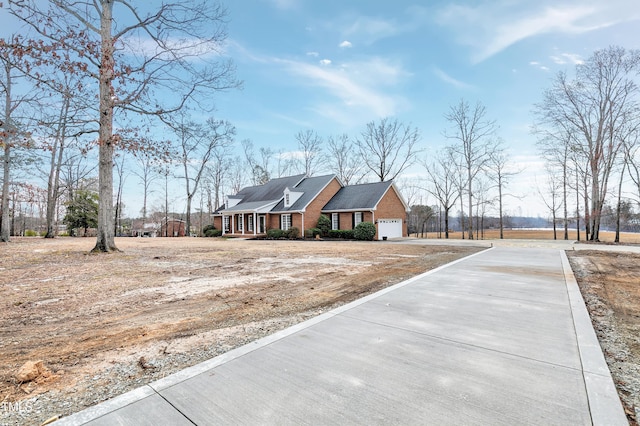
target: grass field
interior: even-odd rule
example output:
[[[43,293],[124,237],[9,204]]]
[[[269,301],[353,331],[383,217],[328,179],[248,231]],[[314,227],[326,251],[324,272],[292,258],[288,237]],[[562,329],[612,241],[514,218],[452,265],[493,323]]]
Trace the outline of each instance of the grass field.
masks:
[[[553,240],[553,229],[545,230],[537,229],[533,230],[511,229],[505,229],[503,233],[505,239],[540,239]],[[620,243],[625,244],[640,244],[640,233],[621,233],[620,238]],[[615,233],[607,231],[600,231],[600,241],[606,243],[613,243],[615,238]],[[499,239],[499,230],[494,229],[484,231],[484,235],[481,235],[480,239],[490,240],[495,239]],[[461,232],[449,232],[449,239],[462,239]],[[569,230],[569,240],[577,240],[577,232],[574,230]],[[422,237],[430,239],[438,238],[438,233],[432,232]],[[564,239],[564,230],[559,228],[557,231],[557,239]],[[580,240],[584,241],[585,236],[583,231],[580,232]],[[444,232],[441,237],[444,238]],[[415,237],[416,233],[411,235]]]

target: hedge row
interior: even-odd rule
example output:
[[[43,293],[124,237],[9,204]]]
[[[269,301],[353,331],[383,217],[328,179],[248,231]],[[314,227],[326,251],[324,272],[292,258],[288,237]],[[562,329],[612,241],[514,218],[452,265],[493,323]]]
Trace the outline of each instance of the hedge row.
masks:
[[[267,232],[267,239],[296,239],[299,237],[300,233],[299,229],[295,227],[291,227],[289,230],[273,229],[269,229]]]

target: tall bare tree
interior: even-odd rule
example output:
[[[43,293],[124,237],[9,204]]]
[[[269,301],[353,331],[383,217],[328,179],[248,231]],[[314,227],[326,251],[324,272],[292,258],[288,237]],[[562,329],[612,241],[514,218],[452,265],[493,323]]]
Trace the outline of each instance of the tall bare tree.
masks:
[[[322,154],[322,150],[324,142],[322,138],[314,130],[307,130],[303,131],[299,131],[295,136],[301,156],[300,161],[300,170],[307,176],[312,176],[320,170],[325,162],[325,158]]]
[[[487,167],[487,175],[493,182],[498,190],[499,231],[500,239],[504,239],[504,223],[503,219],[504,215],[503,209],[504,203],[505,190],[511,178],[519,173],[520,171],[510,167],[509,157],[503,148],[501,144],[498,144],[496,149],[491,154]],[[566,178],[565,180],[565,201],[566,199]]]
[[[241,142],[245,160],[251,171],[252,185],[260,185],[268,182],[271,178],[270,163],[274,153],[270,147],[260,147],[257,155],[252,140],[246,139]]]
[[[26,67],[23,52],[19,45],[20,37],[13,37],[8,40],[0,39],[0,90],[3,94],[0,98],[0,104],[2,108],[0,112],[0,146],[3,150],[2,157],[3,172],[2,177],[2,195],[0,205],[1,216],[0,221],[0,242],[10,242],[11,229],[10,224],[9,205],[11,177],[11,171],[13,159],[13,148],[24,143],[29,138],[29,134],[24,130],[24,124],[18,115],[19,111],[27,106],[35,99],[33,91],[21,92],[18,88],[20,81],[25,80],[26,76],[23,71]]]
[[[445,239],[449,239],[449,219],[450,211],[460,196],[460,193],[456,184],[455,175],[457,171],[455,168],[455,162],[453,161],[451,149],[447,148],[438,152],[431,163],[424,162],[430,184],[427,189],[437,200],[443,212],[444,216]]]
[[[549,210],[552,218],[553,232],[553,239],[557,241],[557,217],[558,211],[562,204],[562,189],[561,178],[559,175],[557,167],[552,167],[549,163],[546,167],[546,172],[547,174],[545,183],[543,188],[538,187],[538,191],[544,203]]]
[[[612,46],[597,51],[584,63],[576,66],[575,78],[571,79],[563,72],[558,73],[553,81],[551,88],[545,91],[542,102],[536,106],[540,125],[561,129],[575,136],[578,149],[582,150],[588,162],[590,178],[590,197],[588,227],[591,231],[590,240],[599,241],[600,219],[607,195],[609,180],[622,144],[621,130],[626,128],[630,119],[637,119],[638,100],[637,98],[638,88],[633,79],[640,70],[640,51],[632,50],[628,51],[620,47]]]
[[[136,159],[137,167],[133,169],[132,173],[139,178],[142,184],[143,196],[143,204],[141,212],[143,227],[146,221],[147,217],[148,198],[149,194],[153,191],[151,188],[152,183],[161,177],[160,173],[158,173],[158,164],[161,163],[152,153],[147,150],[143,150],[141,151],[135,151],[134,155]]]
[[[209,188],[207,205],[209,213],[211,213],[221,205],[221,192],[226,178],[231,166],[231,162],[229,157],[230,153],[229,149],[226,147],[216,147],[212,153],[212,160],[213,160],[206,170],[206,186]],[[211,197],[213,194],[213,200]]]
[[[67,149],[86,150],[90,148],[76,144],[78,138],[86,132],[89,125],[89,116],[93,112],[86,96],[82,89],[83,85],[76,74],[57,72],[46,72],[47,78],[42,77],[35,80],[37,86],[51,93],[52,101],[42,106],[39,122],[38,132],[42,139],[41,148],[48,154],[46,175],[47,179],[46,228],[45,238],[55,238],[57,230],[55,226],[57,209],[61,193],[61,171]]]
[[[179,140],[179,156],[185,182],[186,198],[187,202],[186,209],[186,222],[187,232],[190,232],[191,220],[191,209],[193,198],[197,193],[202,178],[206,170],[210,160],[216,148],[228,146],[233,140],[235,129],[229,122],[210,118],[205,125],[189,122],[183,122],[173,127]]]
[[[358,147],[359,155],[367,169],[373,173],[381,181],[393,180],[403,171],[416,162],[420,150],[418,144],[420,140],[420,135],[418,129],[401,123],[396,119],[386,117],[377,122],[373,121],[367,124],[366,128],[356,140],[356,146]]]
[[[572,165],[571,158],[575,145],[575,135],[569,132],[568,129],[548,129],[544,128],[540,129],[535,128],[533,132],[539,134],[538,147],[542,155],[551,166],[557,168],[561,171],[561,181],[563,205],[563,217],[564,239],[568,241],[568,225],[569,221],[568,212],[569,205],[568,200],[568,191],[570,183],[570,168]]]
[[[221,44],[226,38],[226,10],[216,1],[202,0],[163,2],[150,8],[148,13],[127,0],[81,0],[70,2],[63,0],[49,0],[47,10],[39,0],[10,0],[9,6],[12,13],[29,25],[64,58],[74,57],[75,65],[70,71],[84,74],[95,79],[98,84],[99,114],[98,120],[99,166],[99,210],[97,240],[93,251],[104,252],[116,250],[113,229],[113,154],[120,138],[114,131],[114,111],[124,111],[151,116],[157,116],[177,111],[193,101],[203,110],[213,110],[213,93],[238,86],[233,64],[229,61],[220,60]],[[114,19],[114,9],[117,5],[118,20]],[[163,91],[170,96],[162,96]]]
[[[358,183],[361,177],[360,175],[363,169],[363,164],[347,134],[343,134],[335,136],[329,136],[327,143],[328,147],[329,166],[331,170],[340,180],[345,186],[353,183]]]
[[[473,226],[473,185],[476,178],[483,169],[491,157],[494,147],[490,137],[494,135],[497,129],[496,121],[487,119],[486,114],[486,108],[479,101],[472,107],[463,99],[457,105],[451,106],[449,112],[444,115],[445,119],[452,125],[453,129],[451,133],[445,132],[445,136],[456,141],[452,148],[459,154],[466,176],[467,193],[469,214],[468,227],[468,239],[474,239]]]

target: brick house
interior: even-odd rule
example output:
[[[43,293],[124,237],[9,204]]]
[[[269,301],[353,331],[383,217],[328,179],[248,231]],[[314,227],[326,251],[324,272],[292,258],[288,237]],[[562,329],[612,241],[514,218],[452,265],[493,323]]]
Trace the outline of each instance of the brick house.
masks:
[[[169,218],[167,221],[162,223],[160,231],[160,236],[173,237],[183,237],[187,235],[186,230],[186,223],[184,220]]]
[[[407,236],[407,214],[409,208],[392,181],[347,186],[340,189],[320,211],[331,219],[332,229],[353,229],[361,222],[371,222],[376,224],[376,239],[383,239]]]
[[[321,214],[327,214],[331,218],[334,229],[353,229],[359,222],[368,221],[375,223],[378,230],[377,239],[407,236],[406,218],[408,207],[393,182],[344,186],[335,175],[308,177],[304,175],[296,175],[271,180],[263,185],[248,187],[227,198],[224,205],[214,213],[214,226],[225,234],[240,235],[262,235],[269,229],[280,229],[287,230],[292,227],[298,228],[302,234],[306,229],[315,228]]]

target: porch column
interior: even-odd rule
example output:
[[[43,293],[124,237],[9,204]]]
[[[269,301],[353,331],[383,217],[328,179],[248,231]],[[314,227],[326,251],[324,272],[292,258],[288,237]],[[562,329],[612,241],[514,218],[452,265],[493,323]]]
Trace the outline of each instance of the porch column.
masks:
[[[257,228],[259,224],[258,223],[258,216],[256,212],[254,212],[253,215],[253,230],[254,236],[257,235]]]
[[[235,234],[235,215],[232,215],[231,218],[231,234]]]

